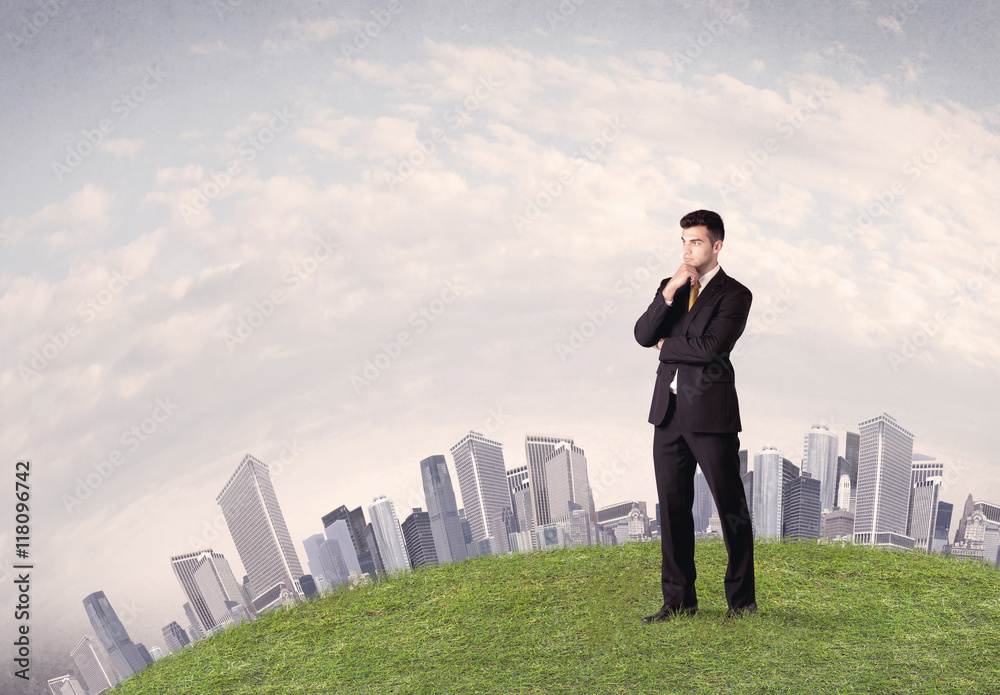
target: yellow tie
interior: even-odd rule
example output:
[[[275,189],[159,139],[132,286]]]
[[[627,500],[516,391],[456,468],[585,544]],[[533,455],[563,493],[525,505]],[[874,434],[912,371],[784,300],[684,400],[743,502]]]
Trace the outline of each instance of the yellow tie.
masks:
[[[690,292],[688,306],[688,311],[690,311],[697,299],[699,294],[700,284],[697,280],[693,285]]]

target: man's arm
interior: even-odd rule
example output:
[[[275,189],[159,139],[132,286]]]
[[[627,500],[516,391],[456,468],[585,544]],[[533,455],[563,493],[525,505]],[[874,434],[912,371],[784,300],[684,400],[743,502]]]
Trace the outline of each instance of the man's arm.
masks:
[[[711,364],[720,355],[725,355],[731,352],[737,340],[743,334],[752,301],[752,293],[745,287],[738,291],[725,293],[720,300],[717,311],[704,334],[696,337],[672,337],[664,340],[660,349],[659,358],[661,362],[691,364]],[[650,345],[657,345],[655,339]]]
[[[658,340],[668,332],[670,325],[683,315],[679,310],[679,305],[675,302],[672,306],[667,305],[663,295],[663,291],[670,278],[662,280],[652,302],[644,314],[640,316],[635,325],[634,334],[637,342],[644,347],[653,347],[657,345]]]

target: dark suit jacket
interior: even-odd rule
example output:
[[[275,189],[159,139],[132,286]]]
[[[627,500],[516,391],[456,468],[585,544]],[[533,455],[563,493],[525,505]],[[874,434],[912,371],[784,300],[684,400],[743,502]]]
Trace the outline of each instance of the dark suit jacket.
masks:
[[[720,269],[717,274],[700,293],[691,311],[687,311],[690,284],[678,290],[671,306],[667,306],[661,293],[669,278],[662,281],[652,302],[636,323],[634,331],[637,342],[644,347],[654,347],[661,338],[667,338],[659,352],[659,363],[649,417],[650,424],[661,425],[665,420],[670,397],[670,385],[679,367],[676,414],[684,431],[697,432],[740,432],[741,424],[733,369],[729,356],[737,340],[744,331],[752,300],[751,291]]]

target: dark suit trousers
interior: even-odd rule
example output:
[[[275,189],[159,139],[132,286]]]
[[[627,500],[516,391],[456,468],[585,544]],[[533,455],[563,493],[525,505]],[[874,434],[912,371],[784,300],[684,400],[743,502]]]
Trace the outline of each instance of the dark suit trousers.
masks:
[[[739,441],[737,433],[703,433],[683,432],[675,415],[677,397],[672,394],[665,421],[654,429],[653,452],[655,476],[660,507],[662,559],[661,577],[664,605],[668,607],[696,607],[694,548],[694,523],[692,513],[695,467],[699,464],[714,498],[722,524],[723,536],[728,554],[728,562],[725,578],[725,592],[729,608],[744,608],[755,604],[755,581],[753,555],[753,532],[742,482],[739,475]]]

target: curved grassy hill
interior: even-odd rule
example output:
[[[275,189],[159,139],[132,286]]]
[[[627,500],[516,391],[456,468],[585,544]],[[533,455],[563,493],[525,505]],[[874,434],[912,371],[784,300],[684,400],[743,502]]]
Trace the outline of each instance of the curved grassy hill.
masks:
[[[407,573],[386,582],[333,595],[238,626],[152,665],[113,692],[130,694],[442,693],[838,693],[1000,693],[1000,572],[979,563],[929,555],[806,543],[757,543],[756,552],[759,615],[726,620],[722,582],[726,551],[719,540],[697,543],[699,614],[644,626],[638,618],[659,608],[659,543],[641,543],[484,558]]]

